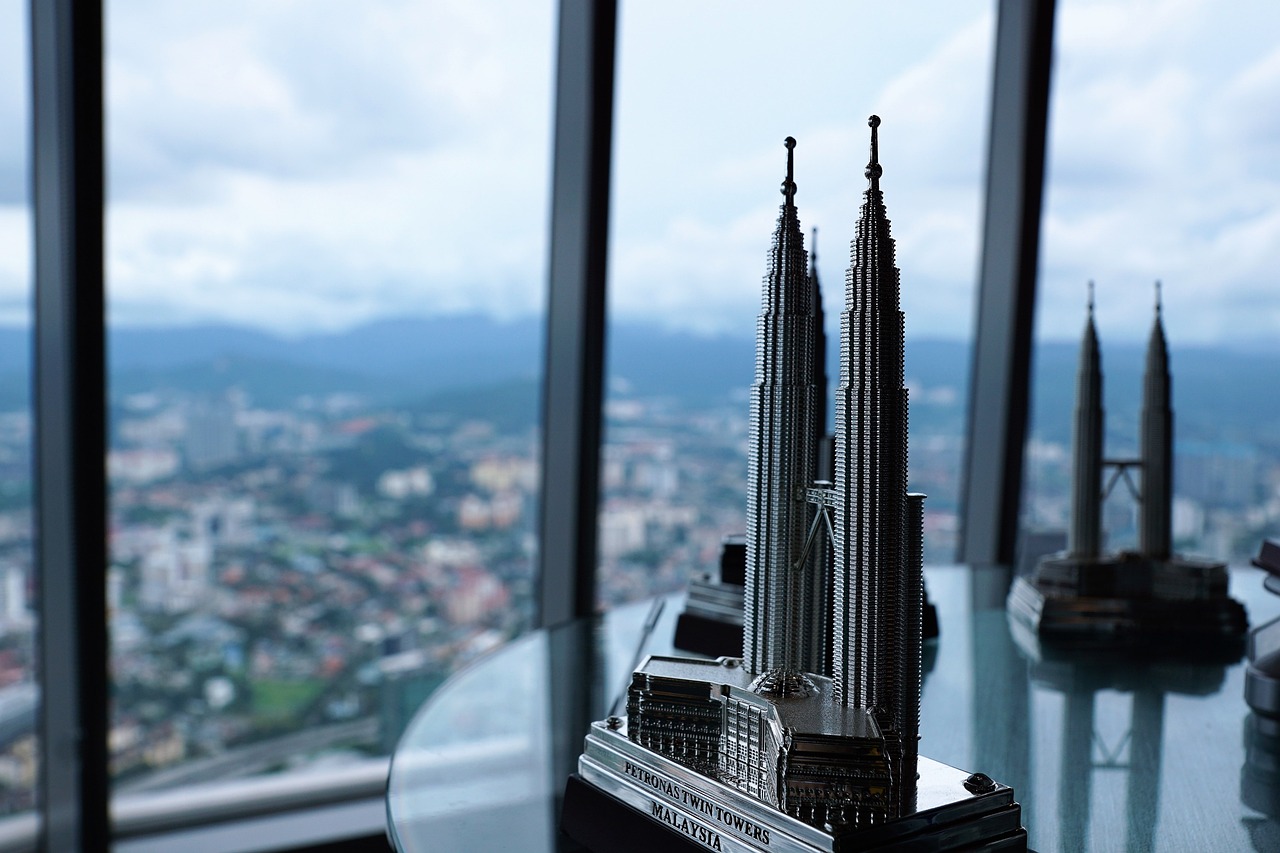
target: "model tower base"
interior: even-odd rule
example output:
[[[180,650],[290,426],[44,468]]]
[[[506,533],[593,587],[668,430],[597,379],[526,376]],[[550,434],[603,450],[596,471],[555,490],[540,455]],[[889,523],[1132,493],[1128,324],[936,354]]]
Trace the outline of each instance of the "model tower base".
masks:
[[[1248,623],[1243,605],[1228,595],[1228,572],[1225,564],[1209,560],[1177,556],[1158,561],[1129,551],[1090,560],[1077,559],[1061,553],[1042,559],[1031,577],[1015,579],[1007,601],[1009,614],[1036,635],[1042,644],[1081,647],[1120,647],[1181,655],[1202,653],[1216,658],[1239,659]]]
[[[593,724],[576,775],[567,787],[562,828],[571,838],[594,851],[753,851],[790,851],[794,853],[911,850],[1026,850],[1027,839],[1013,790],[981,774],[971,774],[923,757],[919,758],[916,809],[895,819],[868,818],[836,826],[827,823],[823,827],[770,807],[735,787],[641,746],[629,739],[625,720],[618,718]],[[802,813],[812,819],[812,809]]]
[[[713,657],[739,654],[743,647],[743,611],[746,564],[746,544],[744,535],[732,535],[724,537],[720,555],[718,576],[703,574],[691,580],[685,609],[678,618],[673,644],[675,648]]]

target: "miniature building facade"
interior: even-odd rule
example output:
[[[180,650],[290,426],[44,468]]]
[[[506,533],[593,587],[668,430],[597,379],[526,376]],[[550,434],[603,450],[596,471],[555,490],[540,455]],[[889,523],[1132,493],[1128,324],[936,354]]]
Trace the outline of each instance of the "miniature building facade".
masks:
[[[835,462],[832,482],[818,479],[825,381],[815,349],[823,345],[815,274],[809,270],[795,202],[792,138],[787,140],[788,166],[757,326],[756,372],[750,407],[743,658],[706,661],[650,657],[634,675],[628,696],[628,738],[815,826],[850,827],[875,823],[914,810],[919,715],[922,584],[922,496],[907,494],[907,394],[903,381],[903,321],[893,243],[880,186],[877,117],[872,117],[867,187],[851,251],[841,323],[840,370],[835,409]]]

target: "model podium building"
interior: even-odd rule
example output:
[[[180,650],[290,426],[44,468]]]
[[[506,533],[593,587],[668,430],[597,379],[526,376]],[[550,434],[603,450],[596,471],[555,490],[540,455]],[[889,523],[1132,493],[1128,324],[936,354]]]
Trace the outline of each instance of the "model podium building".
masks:
[[[881,191],[877,139],[878,118],[873,116],[866,189],[847,275],[835,417],[835,463],[832,481],[817,480],[824,389],[815,357],[815,291],[795,204],[794,139],[787,138],[787,171],[757,326],[756,366],[750,405],[743,657],[699,660],[650,656],[634,674],[627,696],[627,716],[594,724],[579,766],[582,778],[707,849],[844,850],[928,841],[929,849],[976,848],[984,842],[1025,849],[1019,808],[1007,786],[917,757],[921,654],[923,496],[907,493],[907,395],[903,381],[903,323],[893,245]],[[929,785],[917,786],[918,765],[927,765]]]
[[[1140,458],[1105,460],[1103,449],[1102,369],[1098,338],[1094,322],[1092,286],[1080,355],[1073,439],[1072,509],[1066,551],[1041,559],[1031,578],[1017,578],[1008,597],[1008,612],[1043,641],[1095,645],[1124,645],[1151,650],[1239,657],[1247,624],[1244,607],[1228,595],[1228,572],[1224,562],[1175,554],[1172,547],[1173,457],[1174,440],[1171,373],[1157,282],[1155,314],[1146,356],[1140,428]],[[1103,548],[1102,504],[1109,490],[1121,479],[1133,487],[1139,510],[1137,550],[1109,552]],[[1128,472],[1139,470],[1141,487],[1135,488]],[[1109,482],[1104,487],[1104,472],[1113,469]]]

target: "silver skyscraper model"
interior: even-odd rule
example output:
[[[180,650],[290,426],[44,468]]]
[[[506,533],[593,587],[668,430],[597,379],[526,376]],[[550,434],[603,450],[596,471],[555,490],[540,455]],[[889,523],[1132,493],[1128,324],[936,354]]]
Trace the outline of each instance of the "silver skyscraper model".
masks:
[[[833,601],[832,624],[832,674],[836,696],[848,706],[874,710],[898,777],[914,775],[919,711],[922,580],[922,527],[907,524],[907,394],[904,384],[904,326],[900,303],[900,281],[880,184],[882,170],[878,155],[878,117],[871,117],[871,155],[864,174],[868,180],[846,281],[845,308],[841,316],[840,378],[836,398]],[[904,792],[901,786],[893,794],[898,807],[910,804],[896,800]]]
[[[749,672],[759,675],[758,691],[781,695],[808,695],[814,687],[802,670],[807,634],[815,627],[807,623],[805,579],[815,568],[807,544],[814,517],[813,507],[804,500],[804,489],[812,484],[816,474],[818,393],[812,355],[814,344],[814,304],[808,262],[794,200],[794,138],[786,138],[788,165],[782,188],[784,198],[773,240],[757,329],[756,369],[750,400],[743,663]]]
[[[1227,594],[1227,566],[1218,561],[1175,554],[1172,548],[1173,409],[1168,349],[1163,324],[1160,285],[1156,284],[1155,315],[1146,356],[1140,424],[1140,456],[1136,459],[1105,459],[1103,445],[1102,365],[1094,317],[1093,284],[1090,288],[1087,320],[1081,346],[1073,440],[1072,512],[1066,551],[1043,558],[1030,578],[1017,578],[1007,601],[1023,646],[1040,642],[1131,647],[1160,654],[1239,657],[1247,622],[1243,606]],[[1102,506],[1109,489],[1120,481],[1131,485],[1138,505],[1138,550],[1109,552],[1103,548]],[[1133,487],[1129,469],[1140,471],[1140,488]],[[1114,469],[1107,486],[1103,485],[1105,469]]]
[[[594,724],[578,767],[584,780],[709,849],[827,851],[860,848],[859,833],[874,832],[876,846],[927,842],[930,849],[975,848],[988,839],[1002,849],[1026,848],[1019,808],[1007,786],[917,757],[922,642],[922,495],[907,494],[907,396],[903,380],[903,319],[899,304],[899,277],[880,184],[877,117],[872,116],[868,179],[846,279],[835,424],[833,481],[818,480],[825,383],[815,352],[820,343],[815,275],[809,268],[795,202],[794,139],[786,139],[787,169],[757,324],[756,366],[750,406],[743,657],[708,660],[651,656],[635,671],[627,696],[627,716]]]

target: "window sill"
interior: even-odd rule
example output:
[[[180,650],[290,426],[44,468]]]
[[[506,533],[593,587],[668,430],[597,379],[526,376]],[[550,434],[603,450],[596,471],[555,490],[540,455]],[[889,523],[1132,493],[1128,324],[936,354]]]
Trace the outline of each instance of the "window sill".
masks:
[[[377,759],[340,767],[189,786],[157,793],[121,795],[112,802],[114,849],[120,853],[155,853],[179,849],[193,853],[256,853],[329,847],[338,842],[363,841],[369,846],[358,849],[377,849],[373,840],[385,835],[385,793],[388,759]],[[0,820],[0,853],[36,853],[39,822],[34,812]]]

